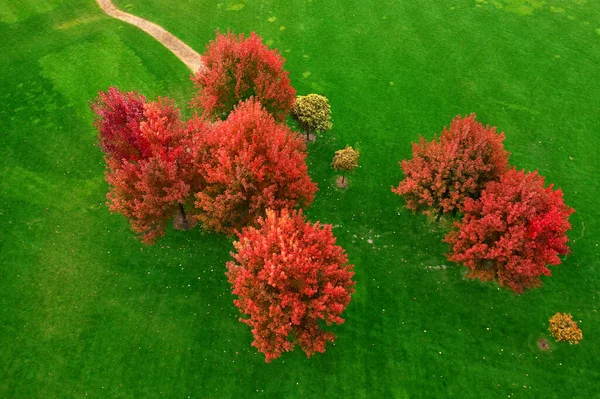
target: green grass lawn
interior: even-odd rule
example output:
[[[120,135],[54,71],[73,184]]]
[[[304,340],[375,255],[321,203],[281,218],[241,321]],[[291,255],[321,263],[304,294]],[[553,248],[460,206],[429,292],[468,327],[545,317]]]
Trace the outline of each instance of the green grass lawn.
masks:
[[[599,207],[600,133],[600,3],[584,0],[325,1],[321,0],[260,1],[118,0],[120,8],[158,23],[201,52],[216,30],[259,33],[270,46],[281,50],[298,94],[317,92],[330,98],[335,127],[309,146],[309,169],[320,190],[307,216],[334,225],[334,232],[355,266],[356,293],[345,313],[346,323],[334,328],[339,338],[323,353],[308,359],[299,349],[268,364],[252,346],[250,329],[240,322],[224,272],[232,241],[220,235],[171,231],[152,248],[138,243],[123,216],[110,214],[105,204],[104,164],[87,102],[110,85],[141,92],[150,98],[166,94],[184,108],[193,91],[187,68],[159,44],[139,30],[103,15],[92,0],[0,0],[0,241],[0,398],[288,397],[467,398],[533,397],[537,398],[598,397],[600,334]],[[410,156],[410,144],[421,134],[430,139],[456,115],[470,113],[505,132],[512,165],[539,172],[564,191],[566,203],[574,208],[571,253],[540,288],[519,296],[493,285],[464,279],[464,269],[445,260],[444,230],[404,209],[402,199],[389,191],[401,178],[398,161]],[[552,342],[550,352],[539,351],[536,340],[548,336],[547,320],[557,311],[572,313],[585,335],[579,346]],[[335,173],[328,167],[334,152],[348,144],[360,147],[362,165],[351,177],[350,190],[333,189]]]

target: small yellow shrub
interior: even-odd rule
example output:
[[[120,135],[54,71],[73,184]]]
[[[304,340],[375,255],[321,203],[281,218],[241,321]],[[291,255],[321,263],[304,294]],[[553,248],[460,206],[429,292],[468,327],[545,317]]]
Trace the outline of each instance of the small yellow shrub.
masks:
[[[567,341],[571,344],[578,344],[581,339],[582,341],[582,332],[570,314],[562,313],[559,312],[552,316],[549,321],[550,323],[549,330],[556,339],[558,341]]]
[[[331,165],[333,169],[343,171],[349,171],[353,170],[358,167],[359,152],[350,146],[346,146],[346,148],[336,151]]]
[[[317,94],[310,94],[306,96],[298,96],[292,109],[292,115],[298,122],[302,128],[304,130],[308,133],[316,131],[322,131],[331,129],[332,125],[331,118],[331,109],[327,98]]]

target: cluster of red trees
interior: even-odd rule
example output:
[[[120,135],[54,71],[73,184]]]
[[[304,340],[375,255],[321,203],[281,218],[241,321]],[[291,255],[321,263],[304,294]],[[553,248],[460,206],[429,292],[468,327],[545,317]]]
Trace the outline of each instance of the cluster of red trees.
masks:
[[[471,269],[468,277],[495,281],[517,293],[541,285],[540,275],[552,275],[546,265],[560,265],[560,256],[569,253],[566,233],[571,227],[567,217],[574,211],[564,204],[561,189],[553,190],[552,185],[544,188],[544,179],[535,172],[527,173],[509,167],[508,154],[503,147],[504,133],[497,134],[495,129],[478,123],[473,114],[467,117],[456,117],[452,122],[449,129],[444,128],[440,138],[429,142],[421,137],[419,144],[413,144],[413,158],[400,162],[405,178],[392,191],[405,197],[407,209],[441,217],[443,214],[462,217],[454,222],[454,228],[444,239],[452,247],[447,259],[461,263]]]
[[[193,78],[201,92],[190,104],[203,112],[183,122],[179,110],[168,98],[150,102],[137,92],[121,92],[116,88],[110,88],[93,102],[92,108],[97,115],[95,123],[107,165],[107,180],[111,187],[108,197],[110,209],[129,218],[133,230],[141,235],[143,241],[150,244],[163,234],[166,226],[178,212],[185,225],[190,217],[200,220],[204,228],[230,234],[243,227],[255,224],[259,216],[264,216],[266,209],[305,207],[312,202],[317,186],[309,177],[306,162],[306,147],[302,138],[280,122],[289,112],[296,96],[283,65],[283,60],[278,53],[267,48],[255,33],[246,38],[229,33],[210,43],[203,58],[205,65]]]
[[[210,43],[203,57],[204,67],[191,78],[200,91],[190,104],[199,111],[189,120],[183,122],[178,108],[166,97],[151,102],[137,92],[122,92],[113,87],[100,94],[90,106],[97,116],[95,123],[106,162],[106,180],[111,187],[107,197],[110,210],[128,217],[132,228],[146,244],[153,244],[176,215],[184,228],[190,228],[195,221],[200,221],[204,229],[237,235],[235,261],[228,264],[228,274],[239,310],[250,318],[241,320],[253,327],[254,345],[271,360],[298,344],[308,355],[325,350],[325,344],[336,337],[321,328],[320,321],[328,325],[345,321],[339,316],[347,305],[353,292],[352,269],[342,248],[337,246],[329,225],[310,224],[294,209],[309,206],[318,188],[308,175],[306,146],[301,136],[282,123],[295,102],[295,91],[291,86],[280,55],[263,44],[261,39],[254,33],[247,38],[229,33]]]
[[[180,110],[166,97],[151,102],[138,93],[109,88],[90,105],[97,116],[95,123],[106,162],[106,179],[111,188],[107,196],[110,210],[125,215],[144,243],[153,244],[176,215],[185,229],[200,221],[204,229],[238,235],[232,261],[227,263],[227,273],[243,322],[252,327],[253,343],[269,362],[298,345],[309,356],[324,349],[336,336],[322,327],[345,322],[341,315],[354,293],[353,270],[343,249],[336,244],[331,225],[310,224],[298,209],[310,205],[318,188],[308,175],[306,146],[301,136],[282,124],[295,103],[295,94],[279,53],[267,48],[255,33],[247,37],[226,33],[209,44],[203,58],[204,66],[192,78],[200,93],[189,104],[198,111],[187,121],[182,120]],[[566,230],[571,229],[567,218],[574,211],[563,203],[562,192],[545,186],[541,175],[511,169],[503,146],[504,134],[477,122],[474,115],[455,118],[438,139],[413,144],[413,158],[400,162],[406,178],[392,191],[405,197],[407,208],[437,217],[460,217],[444,240],[452,246],[447,258],[471,268],[469,277],[494,280],[516,292],[541,284],[540,275],[550,275],[547,264],[558,265],[561,255],[568,253]],[[325,99],[321,108],[307,102],[304,108],[319,117],[321,129],[330,127],[329,106]]]

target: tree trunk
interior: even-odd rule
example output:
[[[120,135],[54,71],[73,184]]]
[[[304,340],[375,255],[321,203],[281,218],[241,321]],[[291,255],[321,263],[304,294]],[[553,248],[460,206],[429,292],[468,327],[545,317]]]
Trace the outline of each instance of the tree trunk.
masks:
[[[345,173],[342,174],[342,179],[341,183],[344,184],[345,182]]]
[[[306,129],[306,135],[307,133],[306,139],[307,143],[310,142],[310,137],[311,129],[309,128]]]
[[[437,222],[439,222],[443,214],[443,213],[444,212],[440,211],[437,216],[436,221]]]
[[[185,210],[182,203],[178,203],[180,213],[182,218],[183,228],[187,230],[190,228],[187,218]]]

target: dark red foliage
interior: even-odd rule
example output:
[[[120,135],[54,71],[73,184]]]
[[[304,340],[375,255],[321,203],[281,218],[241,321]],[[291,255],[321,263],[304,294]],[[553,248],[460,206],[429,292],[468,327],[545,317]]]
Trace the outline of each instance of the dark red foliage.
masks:
[[[99,141],[102,149],[107,156],[118,161],[125,160],[134,161],[149,156],[151,152],[149,145],[143,138],[140,129],[140,123],[144,121],[144,107],[147,98],[136,92],[121,92],[115,87],[110,87],[107,92],[101,92],[91,105],[92,110],[96,113],[97,117],[94,124],[99,133]]]
[[[421,136],[419,143],[413,143],[413,159],[401,161],[401,167],[406,177],[392,191],[405,198],[407,208],[416,211],[422,211],[431,215],[452,214],[461,211],[466,198],[478,198],[488,181],[497,181],[508,168],[508,154],[503,147],[504,133],[496,134],[496,128],[485,127],[475,120],[475,113],[467,117],[458,116],[451,122],[449,130],[445,128],[439,140],[428,142]]]
[[[201,91],[191,102],[192,106],[201,109],[205,118],[214,119],[214,118],[225,119],[237,103],[254,96],[276,120],[283,121],[295,102],[295,90],[291,87],[288,72],[283,69],[284,59],[275,51],[270,49],[262,43],[262,39],[255,33],[251,33],[247,39],[243,34],[237,35],[229,32],[225,34],[217,33],[216,40],[210,42],[202,58],[205,68],[200,69],[192,79],[195,85]]]
[[[268,209],[265,219],[259,219],[259,228],[245,228],[234,243],[236,253],[231,253],[235,260],[227,263],[229,281],[232,285],[233,294],[239,296],[234,302],[242,314],[250,316],[239,320],[252,327],[254,338],[253,346],[266,355],[266,363],[280,356],[283,352],[291,351],[297,343],[309,357],[317,352],[324,352],[327,343],[335,340],[335,334],[321,329],[320,325],[342,324],[344,320],[340,316],[350,301],[354,288],[352,265],[348,264],[347,256],[342,248],[336,245],[331,225],[311,224],[305,221],[300,212],[283,210],[279,213]]]
[[[564,204],[562,190],[552,190],[552,185],[544,189],[544,178],[535,173],[526,173],[512,169],[503,175],[499,182],[490,182],[478,200],[466,199],[464,206],[464,218],[456,224],[457,229],[449,234],[445,239],[451,246],[451,251],[448,257],[451,261],[462,263],[471,269],[470,277],[485,280],[497,280],[499,284],[519,293],[525,289],[541,285],[540,275],[552,275],[546,265],[557,265],[561,263],[559,256],[569,253],[567,232],[571,227],[567,217],[575,211]]]
[[[193,162],[193,154],[192,129],[186,129],[180,119],[179,110],[167,99],[159,99],[159,101],[145,104],[139,127],[139,141],[145,143],[147,153],[144,158],[126,159],[118,159],[107,154],[105,158],[107,163],[106,180],[111,187],[107,197],[111,211],[120,213],[129,219],[133,230],[142,235],[143,242],[150,244],[164,234],[165,228],[177,212],[181,212],[185,204],[193,200],[193,193],[199,189],[196,173]],[[201,126],[194,127],[196,133]]]
[[[196,194],[198,213],[198,217],[205,227],[220,232],[231,234],[237,229],[254,224],[257,218],[264,215],[267,208],[276,209],[303,207],[308,205],[312,202],[317,186],[310,180],[306,163],[306,148],[303,140],[286,126],[278,123],[254,99],[250,99],[235,108],[226,121],[216,123],[206,135],[198,147],[197,163],[200,176],[205,185],[204,189]]]

